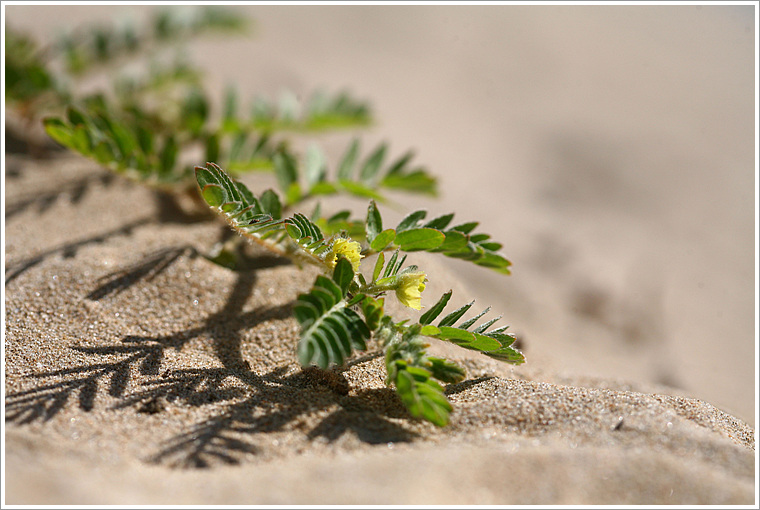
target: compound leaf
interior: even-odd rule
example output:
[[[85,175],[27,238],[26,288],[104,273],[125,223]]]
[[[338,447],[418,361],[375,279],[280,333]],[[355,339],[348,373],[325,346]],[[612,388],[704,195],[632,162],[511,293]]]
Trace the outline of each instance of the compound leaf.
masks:
[[[489,312],[490,307],[475,316],[458,325],[454,324],[474,305],[473,301],[457,309],[444,317],[436,327],[430,323],[442,312],[451,295],[450,290],[427,312],[420,319],[420,334],[427,336],[454,343],[464,348],[479,351],[490,357],[513,364],[522,364],[525,360],[524,355],[519,351],[511,347],[515,340],[513,336],[503,333],[506,327],[499,328],[488,332],[489,328],[502,317],[489,320],[471,330],[477,321]]]
[[[370,336],[370,331],[365,323],[357,313],[346,305],[345,295],[339,283],[320,275],[309,293],[299,295],[294,307],[294,313],[301,327],[301,335],[298,346],[299,363],[304,366],[315,364],[325,369],[331,364],[341,365],[354,350],[366,350],[366,341]],[[342,281],[346,273],[342,269],[338,278]],[[344,259],[348,266],[348,270],[351,271],[350,263]],[[336,267],[341,266],[340,261]]]
[[[395,362],[395,376],[393,382],[402,401],[412,416],[424,419],[440,427],[447,425],[452,408],[445,395],[441,386],[432,379],[429,371],[421,367],[409,366],[404,362],[400,360]]]

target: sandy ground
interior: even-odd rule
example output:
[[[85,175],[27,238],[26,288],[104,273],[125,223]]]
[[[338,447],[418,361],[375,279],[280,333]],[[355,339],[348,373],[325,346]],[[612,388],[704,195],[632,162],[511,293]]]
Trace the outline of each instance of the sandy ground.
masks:
[[[419,202],[434,213],[455,211],[462,220],[479,219],[514,263],[514,275],[500,278],[458,262],[423,259],[432,277],[428,297],[453,286],[457,295],[497,309],[521,339],[529,363],[515,369],[438,344],[433,347],[468,365],[469,380],[447,390],[457,410],[445,431],[410,420],[383,382],[378,358],[360,357],[329,382],[300,372],[292,360],[298,327],[289,316],[290,301],[310,283],[301,271],[263,256],[256,271],[237,273],[214,266],[200,256],[222,235],[218,225],[159,215],[154,196],[70,155],[47,162],[6,154],[5,503],[62,504],[341,504],[589,504],[749,504],[755,501],[754,168],[752,45],[755,27],[749,10],[736,7],[446,7],[248,7],[242,9],[257,20],[255,35],[247,39],[211,39],[191,44],[192,59],[209,70],[209,86],[220,93],[229,82],[252,94],[345,87],[371,100],[380,122],[363,135],[367,145],[387,139],[398,154],[413,146],[418,160],[441,178],[442,198]],[[7,7],[8,22],[49,35],[64,20],[104,20],[142,13],[132,7]],[[346,137],[330,136],[321,141],[339,151]]]

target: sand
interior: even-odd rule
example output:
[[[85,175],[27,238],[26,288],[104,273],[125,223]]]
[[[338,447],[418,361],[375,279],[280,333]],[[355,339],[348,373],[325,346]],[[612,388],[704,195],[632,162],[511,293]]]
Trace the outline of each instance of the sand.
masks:
[[[648,17],[635,15],[627,26],[614,12],[593,10],[565,25],[553,14],[520,9],[510,21],[482,10],[425,12],[415,9],[403,21],[386,9],[369,18],[342,10],[319,10],[325,22],[347,25],[347,35],[327,30],[308,51],[297,43],[314,36],[307,20],[314,10],[249,9],[261,26],[250,54],[266,72],[261,79],[221,58],[212,86],[233,80],[265,91],[324,83],[345,62],[351,69],[359,55],[397,65],[396,78],[410,74],[408,94],[371,72],[340,75],[339,81],[374,98],[383,123],[369,132],[368,140],[388,137],[395,147],[420,146],[419,159],[442,177],[442,199],[420,201],[434,212],[455,210],[462,219],[485,218],[484,227],[497,238],[514,240],[504,248],[515,264],[515,275],[496,278],[454,262],[418,257],[432,276],[426,299],[453,287],[458,300],[494,305],[520,338],[529,363],[515,368],[437,341],[430,349],[460,362],[468,369],[467,381],[445,388],[455,408],[450,426],[442,429],[411,419],[384,381],[382,362],[373,348],[330,375],[300,370],[294,357],[299,328],[289,313],[294,297],[309,287],[313,274],[256,251],[255,267],[239,273],[214,265],[202,256],[225,234],[222,223],[194,221],[167,209],[148,189],[129,183],[76,156],[62,152],[42,160],[7,152],[5,164],[5,503],[42,505],[275,504],[756,504],[755,394],[749,366],[754,351],[751,322],[751,215],[745,183],[752,182],[743,132],[743,94],[716,107],[691,110],[693,116],[725,115],[734,136],[700,147],[677,112],[634,112],[609,135],[610,147],[578,133],[607,130],[615,113],[576,112],[571,93],[554,112],[537,109],[526,75],[504,76],[504,85],[522,93],[496,131],[499,107],[482,94],[466,94],[447,58],[464,65],[468,45],[520,39],[532,58],[546,50],[549,25],[578,31],[585,21],[609,39],[617,22],[632,31]],[[494,166],[513,145],[544,129],[557,132],[556,151],[538,163],[522,151]],[[724,19],[689,10],[678,30],[709,25],[719,35],[744,19],[730,10]],[[683,163],[686,149],[694,152],[686,192],[676,194],[677,174],[657,174],[667,161]],[[416,52],[432,55],[423,71],[438,70],[440,85],[424,102]],[[670,119],[675,134],[659,147],[644,133],[654,118]],[[342,59],[309,62],[310,52],[324,51],[364,32]],[[714,73],[695,95],[725,78],[741,92],[743,75]],[[660,148],[649,156],[652,167],[642,176],[635,145]],[[196,46],[201,60],[228,43],[220,39]],[[461,109],[432,110],[432,102],[448,98],[464,101]],[[716,327],[722,327],[721,360],[709,359]],[[38,7],[40,29],[53,22],[57,7]],[[458,54],[444,34],[456,18],[460,42]],[[442,119],[448,115],[458,127],[458,146]],[[482,61],[469,60],[470,72],[487,65],[489,52],[480,52]],[[635,142],[617,146],[615,163],[602,164],[626,135]],[[711,273],[695,271],[720,256],[732,263],[710,265]],[[407,60],[391,57],[412,39]],[[709,188],[714,207],[697,207]],[[589,124],[581,130],[570,128],[573,115]],[[488,172],[496,185],[484,187],[479,172]],[[679,64],[682,78],[698,60]],[[397,39],[384,37],[382,27],[398,30]],[[254,189],[263,185],[256,175],[245,177]],[[467,176],[460,174],[469,158],[476,162]],[[712,175],[715,167],[727,169],[719,183]],[[725,68],[744,62],[739,50]],[[599,49],[593,62],[605,62],[607,50]],[[325,137],[325,143],[340,147],[341,137]],[[277,27],[296,27],[289,39]],[[526,133],[518,134],[516,119],[524,120]]]
[[[262,254],[257,269],[235,273],[201,257],[222,234],[222,224],[158,221],[154,197],[148,190],[118,179],[103,182],[103,171],[75,156],[63,156],[50,163],[8,157],[24,171],[7,181],[9,196],[24,197],[34,188],[60,191],[52,204],[33,203],[8,219],[6,309],[6,504],[426,504],[749,504],[754,494],[754,431],[746,423],[702,401],[681,397],[671,388],[654,388],[617,381],[559,377],[536,368],[514,368],[437,342],[431,349],[461,362],[468,368],[468,380],[446,388],[455,409],[451,425],[443,430],[411,419],[384,381],[382,360],[374,349],[351,360],[343,372],[331,372],[331,377],[302,371],[293,358],[299,330],[289,311],[296,294],[308,287],[312,274]],[[48,224],[44,217],[56,218],[51,238],[35,241],[28,230]],[[74,204],[65,182],[86,182],[87,192]],[[427,260],[441,278],[447,271]]]

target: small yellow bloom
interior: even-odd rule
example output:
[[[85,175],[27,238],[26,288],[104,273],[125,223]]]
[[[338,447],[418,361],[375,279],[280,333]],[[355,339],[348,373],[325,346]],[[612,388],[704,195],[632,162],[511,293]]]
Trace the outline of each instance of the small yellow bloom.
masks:
[[[360,253],[361,246],[358,242],[342,238],[335,239],[329,252],[326,256],[325,260],[330,266],[334,268],[340,256],[344,256],[352,265],[354,272],[358,271],[360,265],[360,261],[363,256]]]
[[[396,295],[400,302],[406,306],[410,307],[417,310],[421,310],[421,293],[425,290],[426,274],[423,272],[412,272],[403,274],[398,276],[396,291]]]

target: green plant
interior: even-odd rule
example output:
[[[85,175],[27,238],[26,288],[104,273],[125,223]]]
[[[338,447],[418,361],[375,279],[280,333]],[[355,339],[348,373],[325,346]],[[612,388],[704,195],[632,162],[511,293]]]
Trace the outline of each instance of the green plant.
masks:
[[[233,168],[236,174],[253,170],[274,171],[288,206],[319,196],[342,193],[385,200],[379,190],[400,190],[436,195],[436,181],[421,167],[410,168],[409,163],[413,155],[410,151],[394,162],[384,166],[388,144],[380,144],[361,162],[359,157],[360,145],[358,138],[352,141],[335,172],[328,172],[325,155],[317,145],[312,144],[304,155],[297,155],[290,150],[286,140],[273,141],[271,132],[257,132],[255,118],[246,129],[226,115],[220,125],[214,125],[209,116],[207,99],[196,90],[190,93],[176,121],[171,122],[155,116],[135,105],[127,110],[115,108],[100,95],[88,97],[83,109],[68,105],[64,116],[50,116],[43,119],[46,132],[59,143],[131,179],[169,191],[182,191],[192,184],[192,166],[182,162],[182,154],[198,147],[204,149],[208,160],[222,161]],[[322,110],[317,114],[307,116],[300,125],[309,125],[317,115],[338,118],[338,114]]]
[[[303,102],[287,92],[276,103],[254,98],[247,116],[239,112],[237,93],[230,87],[215,115],[214,103],[200,84],[200,72],[180,60],[169,66],[152,66],[144,77],[120,77],[110,89],[82,96],[71,93],[62,77],[50,71],[33,41],[18,36],[9,43],[19,50],[5,69],[10,85],[5,97],[30,116],[45,112],[44,129],[56,142],[121,175],[171,195],[191,194],[204,211],[215,210],[239,235],[230,241],[249,240],[300,265],[314,265],[320,272],[309,291],[300,295],[292,311],[302,330],[296,353],[301,365],[325,368],[343,364],[354,352],[365,350],[372,340],[384,351],[388,385],[393,386],[411,414],[440,426],[447,425],[452,408],[440,383],[456,383],[465,377],[464,369],[450,361],[427,355],[427,337],[447,341],[508,363],[523,364],[524,356],[511,346],[515,340],[503,327],[490,329],[500,317],[475,325],[490,309],[467,320],[461,320],[474,304],[470,302],[441,317],[451,298],[450,290],[415,321],[395,319],[385,311],[385,297],[391,293],[405,306],[421,311],[427,274],[416,265],[405,265],[408,252],[423,251],[460,259],[509,275],[510,262],[499,253],[501,245],[477,230],[478,222],[453,224],[454,213],[427,220],[425,210],[412,211],[393,228],[385,228],[378,204],[388,202],[388,191],[437,195],[436,181],[425,168],[412,165],[412,151],[389,161],[389,146],[383,142],[363,155],[358,137],[351,141],[333,168],[317,144],[312,144],[300,155],[291,148],[291,137],[332,129],[365,127],[373,121],[368,105],[343,92],[332,96],[319,91]],[[208,27],[239,28],[239,20],[205,10],[203,16],[177,21],[165,12],[154,19],[153,30],[141,36],[131,29],[113,33],[99,29],[78,33],[60,44],[69,75],[77,75],[150,45],[190,36]],[[324,217],[319,199],[340,193],[369,200],[366,216],[354,218],[348,209]],[[273,171],[278,186],[256,195],[234,178],[247,171]],[[207,258],[228,267],[237,267],[235,249],[221,244]],[[206,167],[194,167],[190,162],[198,150],[205,153]],[[297,210],[311,200],[317,202],[309,216]],[[374,257],[371,273],[367,260]]]
[[[471,302],[454,310],[433,324],[448,304],[452,292],[447,292],[414,323],[396,321],[384,311],[385,295],[392,292],[403,305],[419,310],[428,275],[416,265],[405,266],[407,252],[426,251],[464,259],[508,275],[510,262],[497,252],[501,245],[491,241],[487,234],[473,233],[478,223],[472,222],[449,227],[455,215],[449,214],[424,222],[426,211],[416,211],[408,215],[394,228],[383,229],[382,218],[375,201],[370,201],[362,230],[350,235],[344,230],[327,238],[315,221],[299,212],[284,218],[282,200],[271,188],[256,196],[242,183],[234,180],[216,164],[208,163],[203,167],[195,167],[195,176],[202,198],[241,236],[299,264],[316,266],[320,271],[311,289],[299,296],[293,312],[301,327],[301,336],[297,347],[298,359],[303,366],[316,365],[324,369],[332,365],[340,365],[355,352],[367,349],[367,341],[373,337],[384,351],[388,385],[393,385],[411,414],[440,426],[447,425],[452,408],[438,382],[453,383],[464,379],[464,370],[453,362],[427,355],[425,337],[437,338],[509,363],[524,363],[524,356],[511,346],[516,339],[505,332],[506,327],[488,330],[499,318],[474,325],[489,309],[466,321],[459,321],[472,306]],[[377,255],[370,275],[360,272],[362,258]]]
[[[223,162],[233,172],[272,168],[271,156],[277,144],[270,140],[283,131],[309,132],[367,126],[373,121],[369,106],[344,92],[333,95],[318,90],[304,103],[293,94],[285,91],[277,102],[255,97],[247,119],[239,112],[237,94],[231,88],[225,97],[220,120],[213,119],[215,106],[201,84],[202,72],[181,58],[178,43],[212,31],[226,35],[245,33],[250,22],[233,10],[206,7],[157,10],[145,27],[127,23],[120,26],[94,25],[71,29],[54,43],[43,47],[31,37],[10,27],[6,31],[6,105],[29,126],[44,116],[48,134],[60,144],[150,185],[158,183],[164,189],[190,187],[193,167],[178,165],[183,153],[202,145],[213,160]],[[109,85],[94,92],[80,93],[83,80],[102,70],[108,70]],[[148,73],[122,72],[114,69],[114,64],[149,56]],[[144,154],[166,148],[159,161]],[[143,152],[130,159],[122,150],[135,148]],[[176,49],[173,61],[166,57],[169,49]]]
[[[220,105],[216,105],[200,84],[200,71],[180,60],[171,65],[151,65],[147,75],[119,77],[110,89],[82,96],[70,95],[59,97],[60,112],[47,114],[43,120],[46,132],[56,142],[126,177],[175,196],[190,193],[195,197],[191,165],[186,154],[204,151],[207,160],[221,163],[234,175],[250,171],[274,171],[281,186],[286,206],[292,206],[313,197],[341,193],[384,200],[383,189],[436,194],[435,181],[422,167],[410,168],[411,152],[386,167],[383,162],[389,147],[381,143],[361,163],[358,138],[350,144],[336,172],[327,172],[323,152],[313,143],[304,154],[296,154],[290,147],[290,136],[338,129],[361,128],[373,123],[370,106],[344,91],[333,95],[317,90],[303,102],[290,92],[284,92],[278,101],[268,101],[256,95],[251,102],[248,115],[242,114],[237,92],[230,86]],[[101,27],[79,32],[60,45],[70,73],[80,73],[124,55],[134,55],[138,49],[167,40],[170,34],[187,37],[207,26],[216,27],[231,23],[229,16],[213,15],[212,9],[192,21],[177,22],[168,12],[159,14],[153,21],[154,29],[139,37],[132,28],[112,35]],[[53,85],[64,80],[40,67]],[[35,89],[27,87],[28,96],[35,96]],[[38,60],[23,58],[27,65]],[[240,29],[239,22],[231,28]]]
[[[31,37],[8,25],[5,31],[6,57],[5,64],[6,84],[5,101],[27,116],[31,117],[51,111],[77,98],[76,82],[103,67],[149,52],[155,53],[162,47],[208,32],[231,33],[243,33],[247,28],[248,23],[245,18],[232,12],[211,7],[200,9],[166,9],[155,12],[147,26],[138,27],[129,22],[120,27],[97,25],[76,28],[63,35],[55,42],[44,47]]]
[[[243,32],[248,23],[244,18],[228,10],[208,9],[157,11],[146,27],[89,26],[73,30],[44,49],[31,38],[9,28],[6,38],[9,53],[5,69],[8,80],[6,99],[12,110],[27,120],[27,126],[42,118],[45,131],[54,141],[125,177],[158,190],[158,197],[174,209],[198,218],[196,212],[185,208],[195,202],[182,200],[183,195],[198,199],[188,154],[204,151],[207,160],[221,162],[234,176],[249,171],[275,171],[289,206],[319,195],[343,193],[384,199],[368,185],[435,194],[435,181],[420,167],[408,173],[406,167],[411,154],[389,167],[381,183],[369,177],[383,175],[380,166],[387,151],[384,144],[371,153],[361,170],[362,179],[346,179],[345,174],[358,162],[358,141],[354,141],[332,183],[325,178],[324,155],[315,144],[303,155],[290,150],[291,136],[333,130],[365,127],[373,123],[370,106],[344,91],[332,95],[318,89],[304,101],[286,90],[276,102],[257,96],[250,102],[248,115],[243,112],[235,89],[230,87],[219,105],[201,86],[202,72],[180,57],[169,63],[159,58],[168,45],[212,30],[234,34]],[[94,92],[79,94],[77,84],[83,77],[145,53],[153,55],[146,73],[119,74],[108,86]],[[301,186],[295,182],[302,173],[305,177]]]

